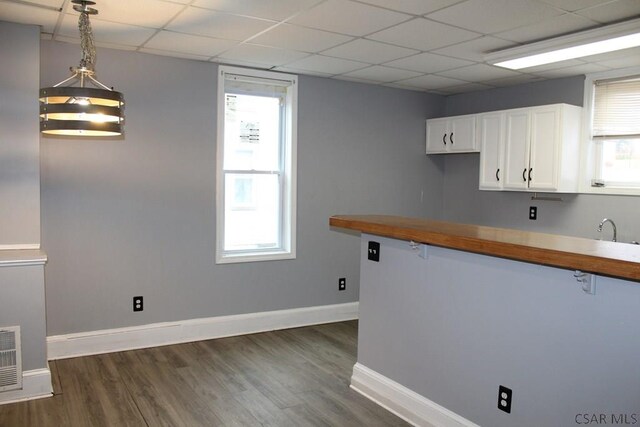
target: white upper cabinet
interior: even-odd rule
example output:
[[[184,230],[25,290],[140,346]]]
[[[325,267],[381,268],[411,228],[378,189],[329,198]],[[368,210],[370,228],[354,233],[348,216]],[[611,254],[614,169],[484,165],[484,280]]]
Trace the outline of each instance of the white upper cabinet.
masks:
[[[545,106],[499,111],[479,115],[478,134],[481,148],[479,188],[485,190],[501,190],[559,192],[578,192],[579,145],[581,108],[565,104],[554,104]]]
[[[477,152],[478,148],[476,138],[476,115],[468,115],[446,118],[432,119],[426,120],[426,154],[437,154],[463,152]]]
[[[506,125],[505,170],[505,183],[504,188],[511,189],[527,189],[528,185],[530,124],[530,116],[529,112],[526,108],[525,110],[515,110],[506,112]]]
[[[503,166],[505,127],[505,113],[501,112],[481,114],[477,118],[478,132],[478,136],[480,147],[481,156],[480,169],[480,189],[493,190],[501,190],[503,187],[505,172]]]

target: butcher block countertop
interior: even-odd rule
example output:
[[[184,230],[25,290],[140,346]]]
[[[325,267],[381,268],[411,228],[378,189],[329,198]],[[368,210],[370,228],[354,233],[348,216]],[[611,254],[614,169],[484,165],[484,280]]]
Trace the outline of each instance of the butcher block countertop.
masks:
[[[330,226],[358,231],[363,233],[410,241],[476,253],[586,272],[636,281],[640,281],[640,245],[636,245],[541,233],[466,224],[463,224],[397,216],[371,215],[335,215],[330,218]]]

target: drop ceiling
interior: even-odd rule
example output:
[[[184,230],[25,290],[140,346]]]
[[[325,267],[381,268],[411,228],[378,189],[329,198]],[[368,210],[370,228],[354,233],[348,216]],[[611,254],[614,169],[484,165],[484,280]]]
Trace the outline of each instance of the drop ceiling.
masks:
[[[445,94],[451,94],[640,65],[640,47],[542,66],[518,72],[492,66],[482,61],[486,53],[633,18],[640,16],[640,0],[97,0],[98,15],[91,18],[97,46],[205,61],[246,66]],[[78,44],[77,15],[70,0],[0,0],[0,20],[41,26],[42,38]]]

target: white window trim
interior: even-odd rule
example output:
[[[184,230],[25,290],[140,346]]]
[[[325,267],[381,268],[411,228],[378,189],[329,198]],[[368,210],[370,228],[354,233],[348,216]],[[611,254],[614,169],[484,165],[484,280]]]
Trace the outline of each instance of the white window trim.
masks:
[[[217,98],[217,129],[216,152],[216,264],[265,261],[296,259],[297,165],[297,123],[298,83],[297,76],[289,74],[227,66],[219,66],[218,71]],[[225,73],[244,75],[251,77],[292,81],[292,84],[287,92],[287,104],[292,107],[286,109],[287,114],[286,121],[290,126],[290,130],[287,134],[286,149],[284,155],[284,172],[285,178],[283,195],[283,249],[270,251],[260,251],[236,253],[224,253],[224,181],[223,158],[224,149]]]
[[[593,87],[594,81],[636,75],[640,74],[640,67],[632,67],[623,69],[611,70],[586,75],[584,83],[583,118],[582,117],[581,150],[580,183],[579,188],[580,193],[593,194],[618,195],[640,195],[640,188],[608,187],[591,187],[591,180],[594,174],[595,163],[594,165],[595,147],[590,138],[593,108]]]

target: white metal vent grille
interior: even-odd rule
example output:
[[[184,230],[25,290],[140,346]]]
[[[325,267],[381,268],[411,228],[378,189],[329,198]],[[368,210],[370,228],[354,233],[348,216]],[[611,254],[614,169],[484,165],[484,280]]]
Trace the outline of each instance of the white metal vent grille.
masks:
[[[20,326],[14,326],[12,327],[0,327],[0,392],[22,388],[22,371],[20,337]]]

